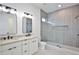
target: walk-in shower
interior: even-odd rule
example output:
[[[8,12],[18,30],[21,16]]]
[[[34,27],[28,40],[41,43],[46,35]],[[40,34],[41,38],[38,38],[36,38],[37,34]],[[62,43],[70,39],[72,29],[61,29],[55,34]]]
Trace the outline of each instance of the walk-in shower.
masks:
[[[60,44],[61,45],[64,45],[78,48],[79,46],[79,34],[78,36],[79,30],[79,25],[78,27],[79,23],[79,16],[78,18],[79,14],[79,5],[75,5],[75,6],[70,7],[62,9],[63,10],[54,11],[56,12],[48,13],[48,14],[43,11],[41,11],[41,20],[42,20],[43,17],[43,21],[41,21],[41,35],[41,40],[47,42],[52,42],[52,44],[56,45],[56,46],[61,48]]]

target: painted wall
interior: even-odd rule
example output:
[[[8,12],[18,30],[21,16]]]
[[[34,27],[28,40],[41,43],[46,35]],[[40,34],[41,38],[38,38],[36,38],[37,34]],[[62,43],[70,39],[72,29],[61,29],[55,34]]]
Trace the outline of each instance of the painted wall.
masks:
[[[32,35],[38,35],[39,38],[40,36],[40,9],[36,7],[31,4],[25,3],[6,3],[3,5],[6,5],[14,8],[17,9],[18,12],[17,17],[17,35],[22,35],[23,34],[22,29],[22,16],[23,12],[27,12],[33,15],[33,30]]]
[[[48,17],[48,14],[42,10],[41,11],[41,40],[43,41],[47,41],[47,26],[48,26],[46,22],[42,22],[42,18],[45,18],[47,22],[48,18],[47,20]]]
[[[78,31],[77,32],[77,27],[78,23],[77,22],[79,19],[76,19],[77,16],[79,16],[79,5],[78,5],[68,8],[63,9],[52,13],[48,15],[48,21],[52,21],[51,22],[56,24],[54,25],[65,25],[69,26],[64,28],[66,28],[66,30],[64,30],[64,32],[62,36],[57,39],[59,41],[62,41],[62,43],[61,44],[67,45],[75,47],[79,47],[79,41],[78,43],[79,39],[77,35]],[[61,37],[63,37],[63,39],[61,40]],[[61,33],[58,34],[61,35]],[[51,35],[54,36],[54,34]],[[76,24],[77,24],[77,25],[76,26]],[[54,37],[54,39],[55,39],[55,38]],[[60,43],[61,42],[59,42],[59,43]]]

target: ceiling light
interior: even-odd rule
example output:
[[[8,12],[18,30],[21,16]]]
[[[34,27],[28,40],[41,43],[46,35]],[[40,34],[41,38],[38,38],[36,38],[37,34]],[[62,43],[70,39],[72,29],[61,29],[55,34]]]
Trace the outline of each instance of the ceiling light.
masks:
[[[62,5],[58,5],[58,7],[62,7]]]

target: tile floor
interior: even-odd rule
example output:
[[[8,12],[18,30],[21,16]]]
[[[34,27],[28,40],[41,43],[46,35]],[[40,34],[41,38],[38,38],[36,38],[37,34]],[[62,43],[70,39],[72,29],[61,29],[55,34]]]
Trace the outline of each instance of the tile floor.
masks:
[[[79,55],[79,52],[68,49],[64,48],[61,48],[54,46],[50,47],[46,47],[45,49],[38,49],[40,50],[36,53],[34,54],[37,55]]]

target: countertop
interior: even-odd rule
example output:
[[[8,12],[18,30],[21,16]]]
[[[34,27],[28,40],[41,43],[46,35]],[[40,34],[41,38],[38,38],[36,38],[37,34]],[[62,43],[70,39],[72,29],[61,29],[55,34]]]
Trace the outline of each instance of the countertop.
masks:
[[[5,40],[0,40],[0,46],[3,45],[12,43],[25,40],[28,39],[26,40],[32,39],[37,37],[35,34],[34,36],[30,36],[26,37],[25,36],[21,37],[14,37],[13,39]]]

